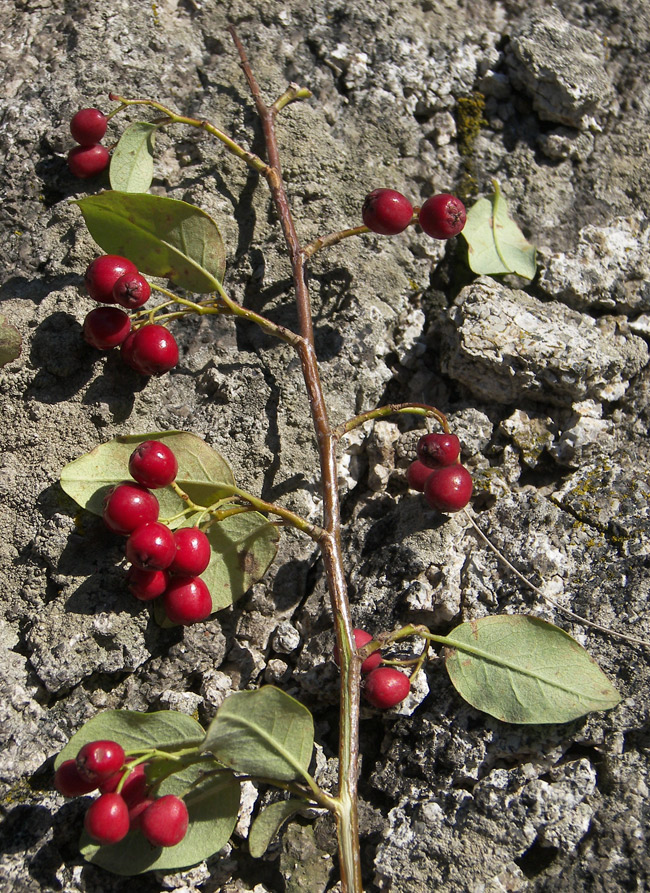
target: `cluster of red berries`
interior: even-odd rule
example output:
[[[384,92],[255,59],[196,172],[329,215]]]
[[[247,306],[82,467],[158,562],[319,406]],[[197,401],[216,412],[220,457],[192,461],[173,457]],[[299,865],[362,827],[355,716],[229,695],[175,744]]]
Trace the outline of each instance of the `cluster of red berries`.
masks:
[[[365,198],[362,210],[363,223],[373,232],[384,235],[395,235],[406,229],[414,220],[418,222],[426,234],[435,239],[446,240],[458,235],[462,230],[466,221],[466,210],[459,198],[447,193],[438,194],[427,199],[420,209],[415,209],[405,196],[393,189],[380,188],[373,191]]]
[[[119,843],[130,831],[139,828],[146,839],[156,847],[170,847],[179,843],[185,836],[188,826],[188,810],[183,800],[173,794],[155,798],[150,795],[146,774],[146,764],[140,763],[132,767],[125,766],[125,751],[116,741],[98,740],[83,745],[75,759],[64,761],[56,771],[54,783],[57,790],[65,797],[83,796],[98,789],[100,793],[86,813],[84,823],[86,831],[93,840],[102,845]]]
[[[472,495],[473,485],[471,475],[459,461],[460,443],[456,435],[432,433],[421,437],[417,446],[417,459],[410,464],[407,474],[408,485],[413,489],[423,492],[426,500],[431,507],[441,512],[449,513],[459,511],[468,504]]]
[[[168,526],[158,521],[159,503],[152,490],[168,486],[174,481],[178,470],[177,460],[172,450],[163,442],[151,440],[142,442],[133,452],[129,461],[129,471],[135,482],[123,481],[110,489],[104,499],[103,519],[111,531],[128,537],[126,544],[126,556],[131,565],[127,574],[128,587],[138,600],[149,601],[162,596],[166,615],[174,623],[186,625],[205,620],[212,611],[212,600],[208,587],[199,575],[205,571],[210,561],[211,549],[207,534],[195,527],[184,527],[172,532]]]
[[[390,666],[380,666],[382,659],[379,649],[367,657],[361,664],[361,672],[366,677],[363,692],[365,698],[371,705],[381,709],[390,709],[404,700],[410,692],[410,678],[400,670]],[[365,630],[357,628],[353,632],[356,648],[361,649],[375,638]],[[335,646],[334,653],[334,658],[338,665],[338,650]]]
[[[77,112],[70,121],[70,130],[74,140],[80,144],[69,151],[67,159],[68,167],[74,176],[83,179],[90,178],[99,174],[108,167],[110,160],[109,151],[100,143],[107,130],[107,117],[99,110],[95,108],[85,108]]]
[[[131,332],[131,319],[123,309],[136,310],[143,306],[151,295],[150,285],[134,264],[126,258],[115,255],[103,255],[92,261],[85,272],[84,281],[89,295],[100,304],[121,306],[100,306],[89,312],[84,321],[83,330],[84,339],[92,346],[100,350],[107,350],[119,346],[122,358],[133,369],[143,375],[156,375],[169,371],[177,364],[179,357],[178,345],[173,335],[163,325],[147,324]]]

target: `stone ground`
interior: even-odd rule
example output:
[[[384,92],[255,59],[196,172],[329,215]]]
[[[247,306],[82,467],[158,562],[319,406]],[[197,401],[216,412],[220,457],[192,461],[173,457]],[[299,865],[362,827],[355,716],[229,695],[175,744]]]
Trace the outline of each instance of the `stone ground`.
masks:
[[[319,486],[304,394],[293,356],[254,329],[225,320],[179,323],[182,362],[169,376],[146,380],[83,344],[80,324],[93,303],[78,288],[96,250],[71,199],[102,189],[102,182],[77,182],[67,173],[68,120],[79,107],[96,104],[108,111],[107,91],[158,98],[196,116],[210,117],[242,142],[261,148],[250,101],[225,27],[236,23],[268,98],[294,80],[311,88],[314,99],[283,111],[279,132],[286,176],[302,239],[356,224],[364,195],[375,186],[393,185],[418,203],[435,191],[457,190],[471,202],[498,181],[514,215],[540,252],[540,275],[531,283],[471,278],[462,243],[437,244],[412,229],[397,238],[350,239],[316,259],[311,275],[319,352],[332,415],[337,421],[385,399],[427,401],[449,413],[476,481],[474,517],[498,548],[560,605],[619,631],[650,639],[648,552],[650,263],[648,259],[650,200],[650,5],[643,0],[532,2],[296,2],[163,0],[159,3],[12,0],[1,9],[2,312],[23,333],[23,355],[0,372],[2,427],[2,700],[2,890],[103,891],[319,891],[335,889],[332,826],[292,824],[262,862],[251,860],[241,839],[192,872],[124,880],[82,862],[75,847],[84,808],[51,790],[53,757],[82,722],[104,707],[179,709],[208,720],[227,690],[276,680],[314,711],[325,776],[336,746],[336,682],[329,617],[318,558],[304,541],[287,534],[271,573],[235,606],[200,627],[162,632],[123,590],[120,544],[108,539],[100,523],[80,516],[57,484],[62,465],[117,434],[181,427],[202,436],[222,452],[247,488],[317,517]],[[443,520],[406,489],[405,471],[419,433],[413,425],[381,422],[357,438],[340,466],[355,622],[376,631],[417,619],[444,633],[450,622],[500,612],[526,612],[555,621],[587,647],[625,697],[618,709],[563,726],[509,727],[464,705],[435,660],[426,681],[398,713],[363,712],[361,787],[364,872],[368,891],[608,891],[649,889],[648,794],[650,763],[647,650],[598,633],[571,620],[521,585],[460,517]],[[227,284],[232,296],[290,325],[294,322],[286,260],[265,187],[203,135],[181,132],[160,138],[154,192],[198,203],[220,221],[228,253]]]

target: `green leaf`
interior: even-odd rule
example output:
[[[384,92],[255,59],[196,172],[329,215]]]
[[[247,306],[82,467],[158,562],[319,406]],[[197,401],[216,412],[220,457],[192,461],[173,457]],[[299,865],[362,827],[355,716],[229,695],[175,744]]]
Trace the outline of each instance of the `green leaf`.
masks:
[[[152,846],[139,831],[131,832],[121,842],[108,846],[98,846],[83,832],[79,847],[85,859],[118,875],[130,876],[154,869],[171,871],[196,865],[220,850],[229,840],[237,821],[240,798],[240,783],[229,774],[204,781],[184,797],[188,809],[189,825],[185,838],[176,846],[163,848]],[[162,782],[159,789],[159,797],[170,793],[181,797],[191,784],[199,780],[202,770],[197,766],[191,766]]]
[[[209,506],[225,495],[219,484],[234,485],[234,479],[231,471],[225,460],[199,437],[187,432],[172,431],[123,436],[100,445],[88,453],[65,466],[61,474],[61,485],[64,491],[84,508],[98,515],[102,515],[104,495],[111,486],[129,478],[128,459],[137,445],[146,440],[160,440],[171,448],[176,456],[179,466],[177,482],[196,504]],[[184,507],[184,502],[169,486],[155,491],[160,504],[160,520],[175,517]],[[182,521],[176,521],[169,526],[177,527]]]
[[[465,623],[453,630],[445,639],[446,666],[453,685],[464,699],[473,706],[505,722],[534,724],[570,722],[592,711],[612,709],[621,701],[620,696],[590,656],[573,638],[557,627],[540,619],[523,615],[505,615],[488,617]]]
[[[107,191],[77,201],[92,237],[106,253],[127,257],[145,274],[168,279],[191,292],[208,293],[215,291],[225,272],[225,253],[221,236],[214,220],[199,208],[181,201],[145,193]]]
[[[536,249],[525,238],[516,223],[509,217],[507,204],[500,191],[498,183],[495,179],[493,183],[495,191],[491,199],[485,198],[480,199],[469,209],[465,226],[462,233],[468,245],[468,260],[471,270],[480,275],[493,275],[513,273],[532,280],[536,272]]]
[[[126,128],[112,154],[109,172],[110,183],[113,190],[120,190],[127,193],[146,193],[152,182],[154,169],[153,154],[156,132],[159,126],[146,122],[137,122]]]
[[[259,777],[287,781],[306,776],[313,750],[313,720],[310,711],[293,698],[273,686],[265,686],[257,691],[236,693],[225,700],[208,729],[203,749],[210,752],[221,762],[235,771]]]
[[[306,801],[295,799],[276,801],[260,811],[252,825],[248,836],[249,854],[254,858],[259,858],[265,853],[269,845],[281,827],[290,817],[298,812],[307,805]]]
[[[190,716],[176,711],[162,711],[151,713],[144,713],[122,710],[107,710],[92,717],[71,739],[55,760],[55,769],[68,759],[73,759],[84,744],[97,740],[113,740],[120,744],[126,752],[147,750],[154,747],[165,748],[175,745],[181,746],[193,742],[200,743],[206,735],[203,727]]]
[[[6,318],[0,314],[0,368],[17,358],[21,354],[22,338],[17,328],[7,322]]]

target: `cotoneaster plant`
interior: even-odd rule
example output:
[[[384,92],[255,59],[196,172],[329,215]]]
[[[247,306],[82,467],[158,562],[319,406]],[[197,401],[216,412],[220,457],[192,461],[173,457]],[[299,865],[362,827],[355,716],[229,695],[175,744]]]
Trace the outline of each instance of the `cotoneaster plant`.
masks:
[[[422,511],[442,514],[464,510],[472,495],[471,475],[461,462],[461,445],[440,409],[422,404],[395,404],[369,409],[335,425],[329,417],[316,354],[306,269],[312,256],[345,239],[370,234],[395,235],[418,224],[430,237],[448,239],[462,231],[466,209],[448,192],[427,199],[420,208],[390,186],[371,189],[359,213],[364,223],[300,244],[282,174],[275,128],[283,108],[312,94],[293,83],[271,105],[265,102],[236,31],[230,30],[265,135],[266,159],[243,147],[210,122],[180,115],[157,101],[110,96],[120,104],[109,116],[93,108],[74,115],[72,134],[95,149],[109,119],[136,108],[152,110],[156,120],[131,123],[116,143],[110,166],[111,189],[78,201],[90,233],[104,253],[91,263],[84,278],[90,299],[109,306],[91,310],[83,332],[89,343],[103,351],[119,344],[123,359],[142,375],[163,374],[178,362],[178,348],[169,327],[179,316],[215,314],[258,326],[293,349],[301,365],[319,456],[323,510],[319,524],[239,487],[225,458],[191,433],[176,431],[125,435],[95,448],[63,469],[62,486],[82,507],[103,517],[111,535],[123,537],[129,567],[124,585],[162,626],[195,624],[235,601],[265,573],[275,555],[281,528],[289,525],[319,546],[328,588],[340,681],[338,782],[333,790],[322,789],[311,772],[315,725],[308,709],[274,685],[233,693],[222,704],[207,731],[190,716],[172,711],[149,713],[109,710],[92,717],[73,737],[56,759],[55,787],[66,797],[97,794],[87,810],[81,848],[84,858],[117,874],[132,875],[154,869],[172,871],[197,864],[222,849],[236,826],[243,781],[277,787],[279,799],[257,811],[247,839],[250,855],[260,857],[282,825],[294,815],[314,808],[330,812],[337,828],[339,886],[344,893],[361,893],[363,886],[358,827],[359,723],[362,697],[368,710],[390,710],[402,702],[437,646],[454,687],[471,705],[508,723],[561,723],[618,704],[619,695],[581,646],[556,626],[525,615],[492,616],[460,625],[443,637],[420,625],[382,631],[354,628],[342,552],[337,469],[338,455],[346,435],[368,422],[406,413],[439,426],[440,431],[423,435],[407,475],[410,488],[424,493]],[[153,147],[156,130],[183,125],[203,130],[268,182],[291,262],[298,326],[285,328],[232,300],[224,287],[225,251],[215,221],[197,207],[147,192],[153,172]],[[530,257],[507,222],[504,202],[498,199],[499,229],[484,231],[470,209],[468,220],[479,240],[488,238],[501,265],[511,239],[530,267]],[[410,657],[394,645],[410,641]]]

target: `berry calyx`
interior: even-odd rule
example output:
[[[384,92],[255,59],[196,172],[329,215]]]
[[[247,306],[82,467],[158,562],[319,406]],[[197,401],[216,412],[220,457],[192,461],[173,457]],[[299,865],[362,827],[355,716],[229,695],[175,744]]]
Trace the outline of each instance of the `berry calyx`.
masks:
[[[129,461],[129,472],[137,482],[151,489],[155,489],[167,486],[175,479],[178,471],[178,462],[172,450],[164,443],[154,440],[148,440],[138,445],[131,455]]]
[[[395,190],[386,188],[380,188],[374,190],[366,196],[362,209],[362,218],[365,225],[373,232],[384,235],[395,235],[406,229],[413,217],[413,207],[406,197]]]
[[[86,288],[90,296],[95,300],[101,303],[114,304],[113,287],[119,278],[127,273],[137,273],[137,267],[130,261],[123,257],[115,255],[103,255],[92,261],[85,271],[84,279]]]
[[[106,133],[107,125],[107,118],[98,108],[85,108],[78,111],[72,118],[70,122],[70,131],[74,140],[82,146],[90,146],[100,142]]]
[[[375,707],[382,709],[388,709],[398,704],[406,698],[410,690],[410,680],[408,676],[394,667],[379,667],[371,672],[367,677],[364,690],[364,697]]]
[[[163,326],[155,324],[150,324],[142,327],[128,337],[122,345],[122,356],[129,366],[139,373],[146,375],[154,375],[161,374],[170,370],[177,364],[179,357],[178,347],[173,335]]]
[[[176,546],[176,554],[169,568],[170,572],[181,575],[197,576],[207,569],[211,556],[211,549],[210,542],[206,534],[197,528],[180,528],[173,533]]]
[[[98,143],[97,144],[86,146],[77,146],[70,150],[67,157],[67,161],[68,167],[73,176],[82,179],[89,179],[103,172],[108,166],[110,162],[110,156],[108,150],[102,145]]]
[[[103,517],[106,524],[113,532],[124,535],[128,535],[143,524],[157,521],[159,510],[159,504],[157,498],[147,489],[141,485],[126,481],[115,486],[105,495]]]
[[[114,793],[105,793],[94,801],[85,815],[84,826],[89,836],[102,845],[114,844],[123,839],[129,831],[129,817],[128,808],[122,797]]]
[[[361,670],[362,674],[367,674],[378,667],[382,660],[380,651],[375,651],[364,660],[361,665]],[[355,628],[353,632],[356,649],[361,648],[373,640],[373,636],[363,629]],[[333,656],[336,663],[339,664],[339,656],[338,647],[334,646]]]
[[[455,464],[450,466],[442,467],[432,472],[425,485],[424,494],[427,503],[433,508],[441,512],[448,513],[459,511],[469,503],[473,489],[472,476],[462,464]]]
[[[426,200],[419,212],[419,223],[426,234],[433,238],[443,240],[449,239],[459,234],[464,227],[466,220],[466,210],[464,205],[457,197],[446,193],[433,196]]]
[[[76,760],[71,759],[63,762],[56,771],[54,779],[54,786],[64,797],[73,797],[82,796],[96,789],[98,785],[96,780],[90,781],[81,775],[77,767]]]
[[[81,777],[89,781],[94,781],[96,785],[110,777],[124,765],[125,755],[123,748],[116,742],[108,740],[99,740],[85,743],[76,756],[76,766]]]
[[[173,578],[164,596],[164,606],[168,619],[174,623],[188,625],[206,619],[212,611],[212,601],[208,587],[199,576]]]
[[[184,838],[187,831],[189,820],[188,811],[184,801],[174,795],[169,794],[155,800],[142,814],[140,820],[140,829],[145,838],[155,846],[171,847],[177,844]]]
[[[457,436],[452,434],[433,433],[424,435],[418,442],[416,450],[419,461],[431,469],[452,465],[456,462],[460,454],[461,445]]]
[[[138,526],[130,535],[126,543],[126,557],[135,567],[144,570],[163,570],[170,565],[176,554],[176,545],[172,531],[165,524],[155,521]]]
[[[144,305],[150,296],[151,292],[151,288],[148,282],[138,271],[134,273],[126,273],[117,280],[112,290],[114,301],[124,307],[131,310],[136,309]]]
[[[407,481],[410,488],[423,493],[427,479],[432,473],[432,468],[418,460],[414,460],[409,466],[407,473]]]
[[[150,601],[162,595],[166,590],[169,584],[169,574],[164,570],[143,570],[137,567],[132,566],[127,573],[127,584],[130,591],[137,599],[144,601]]]
[[[144,799],[147,792],[148,786],[145,764],[139,764],[130,770],[120,771],[116,772],[98,786],[101,793],[115,793],[119,783],[124,776],[127,775],[126,779],[120,791],[120,795],[130,809]]]
[[[105,306],[96,308],[88,313],[83,323],[83,336],[85,341],[93,347],[100,350],[107,350],[120,345],[127,337],[131,328],[131,322],[126,313],[118,308]]]

